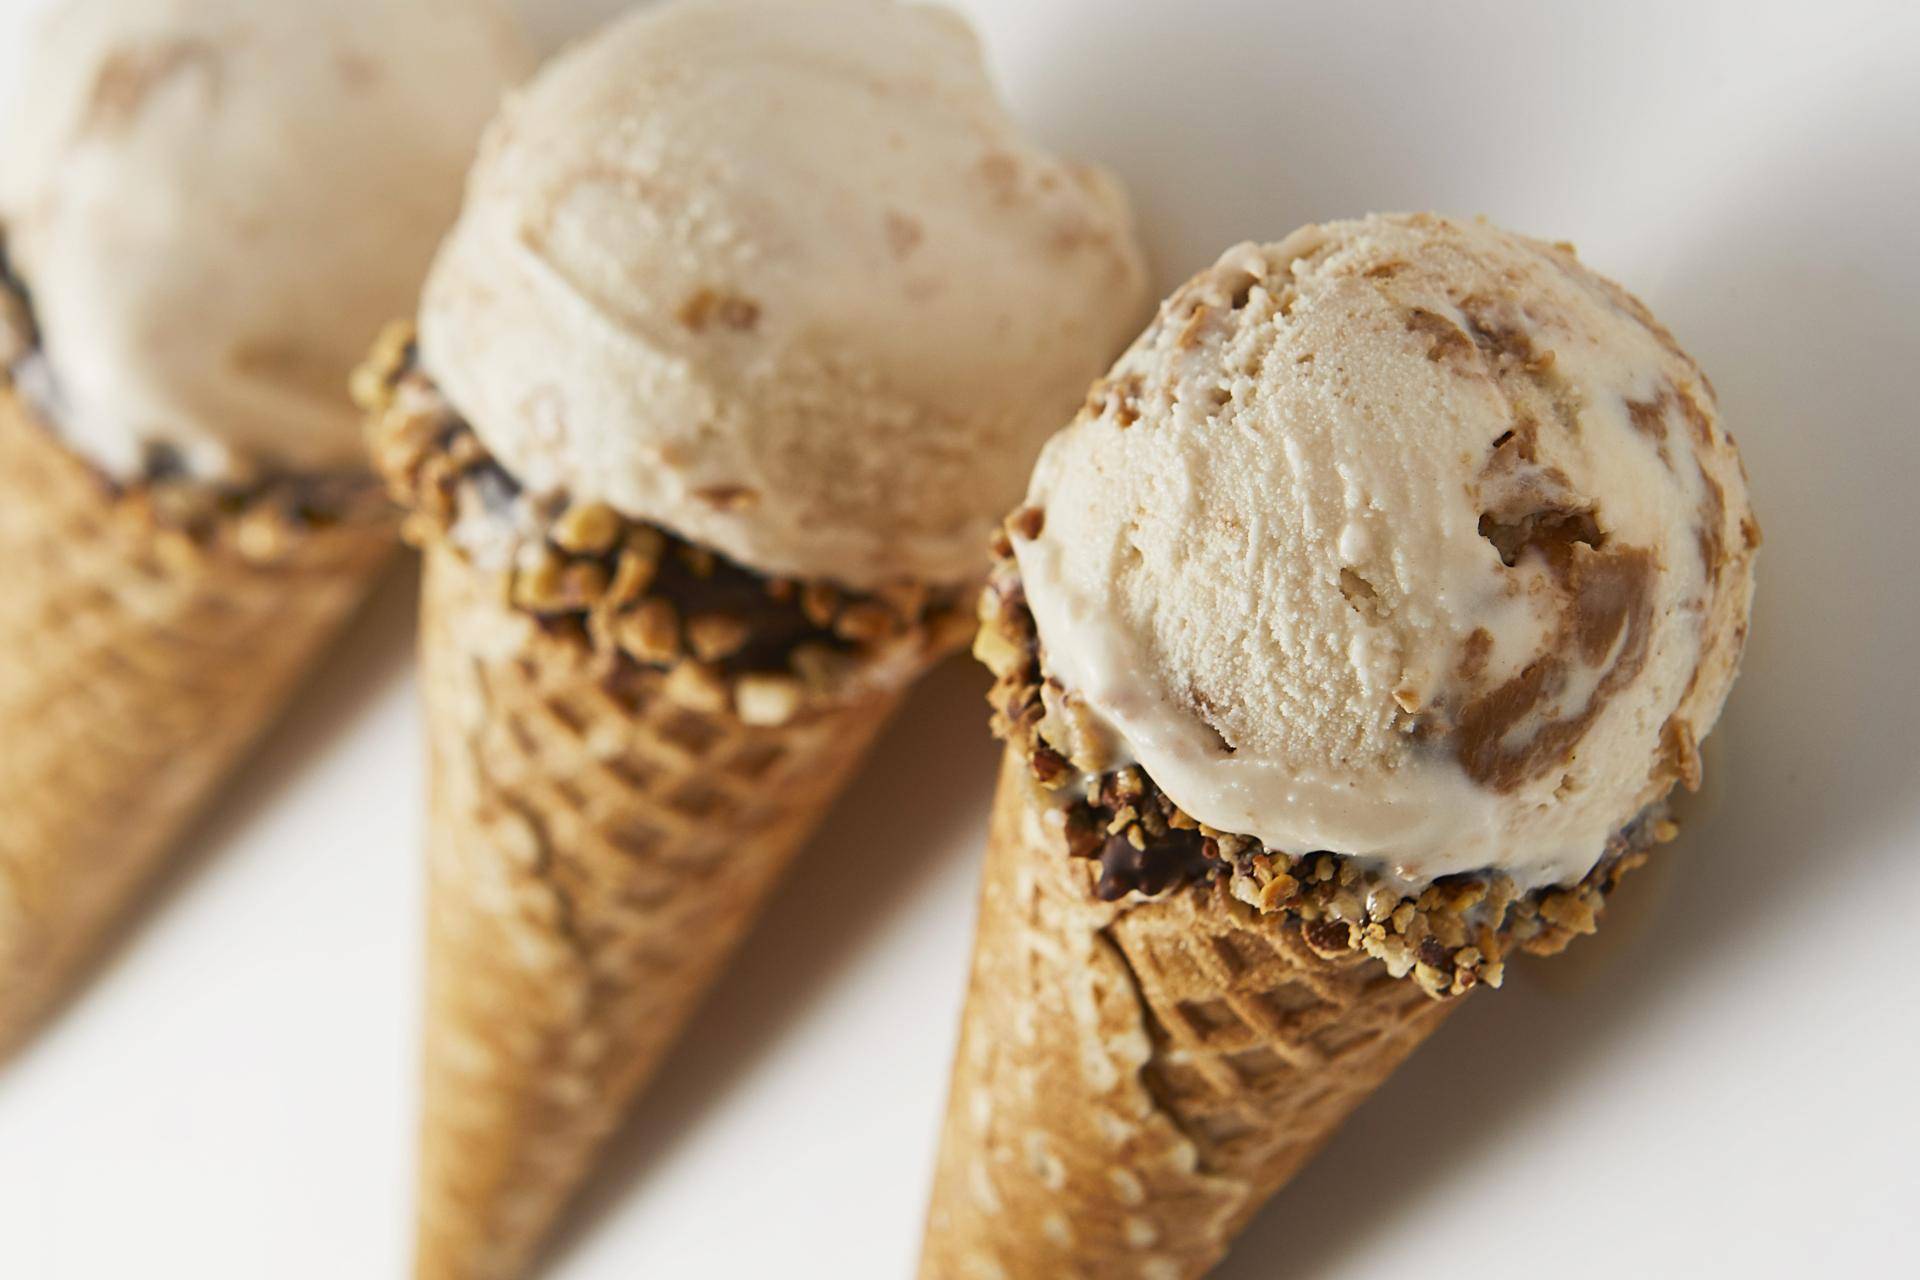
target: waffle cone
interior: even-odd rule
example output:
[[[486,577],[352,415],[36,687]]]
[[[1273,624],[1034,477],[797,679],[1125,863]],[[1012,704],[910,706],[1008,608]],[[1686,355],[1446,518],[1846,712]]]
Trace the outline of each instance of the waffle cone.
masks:
[[[1012,1280],[1058,1276],[1174,1280],[1208,1272],[1256,1210],[1310,1158],[1341,1123],[1441,1021],[1449,1008],[1364,955],[1323,958],[1308,947],[1295,919],[1263,916],[1217,887],[1110,905],[1093,898],[1091,864],[1070,859],[1054,807],[1017,751],[1008,751],[995,800],[972,973],[923,1248],[921,1280]]]
[[[801,844],[816,827],[898,700],[889,692],[773,727],[748,726],[734,715],[675,704],[664,676],[644,675],[637,690],[608,693],[586,645],[544,633],[529,616],[502,602],[498,582],[443,545],[428,548],[422,654],[432,759],[427,1022],[417,1275],[429,1280],[489,1280],[520,1275],[607,1136],[652,1073]]]
[[[396,542],[392,526],[375,519],[303,532],[266,559],[246,559],[220,536],[201,544],[139,518],[89,467],[35,421],[11,391],[0,386],[0,551],[9,572],[0,602],[0,892],[0,1058],[19,1045],[77,976],[110,925],[255,737],[270,723],[318,652],[356,606]]]

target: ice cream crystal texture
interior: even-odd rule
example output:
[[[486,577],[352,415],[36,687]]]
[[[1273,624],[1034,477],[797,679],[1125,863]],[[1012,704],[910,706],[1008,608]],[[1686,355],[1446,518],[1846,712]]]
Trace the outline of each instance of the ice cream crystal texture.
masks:
[[[1310,226],[1274,246],[1240,245],[1174,295],[1041,460],[1012,540],[1047,673],[1048,731],[1083,768],[1135,763],[1191,818],[1292,855],[1328,850],[1412,885],[1459,872],[1503,872],[1521,891],[1579,881],[1623,828],[1679,781],[1698,782],[1698,744],[1717,720],[1745,641],[1757,537],[1742,467],[1705,376],[1640,303],[1557,247],[1473,223],[1419,214]]]
[[[1124,197],[1101,171],[1057,160],[1027,143],[994,93],[972,33],[945,9],[876,0],[721,0],[642,11],[557,61],[514,101],[490,133],[460,222],[433,271],[420,316],[422,364],[495,457],[527,490],[603,502],[764,573],[830,581],[862,590],[893,579],[957,584],[978,577],[990,529],[1018,497],[1039,449],[1146,315],[1145,276]]]
[[[23,384],[70,444],[117,478],[159,469],[230,480],[264,469],[296,471],[363,466],[359,418],[345,391],[350,374],[381,325],[413,303],[436,245],[458,211],[461,182],[485,123],[528,64],[513,25],[493,0],[73,0],[51,11],[29,49],[0,168],[0,214],[12,263],[30,289],[45,362]]]

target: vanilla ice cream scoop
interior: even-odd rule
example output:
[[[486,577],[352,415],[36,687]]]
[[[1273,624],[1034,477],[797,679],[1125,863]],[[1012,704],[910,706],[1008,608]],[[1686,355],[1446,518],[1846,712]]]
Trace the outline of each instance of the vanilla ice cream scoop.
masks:
[[[825,579],[860,589],[897,579],[956,584],[978,576],[992,524],[1018,496],[1037,452],[1145,315],[1144,272],[1123,195],[1100,171],[1058,161],[1026,143],[992,90],[971,32],[947,10],[878,0],[715,0],[640,12],[554,62],[510,106],[490,133],[460,222],[432,273],[420,318],[423,365],[500,463],[530,490],[607,503],[767,574]]]
[[[1242,245],[1179,291],[1101,385],[1083,416],[1045,449],[1013,544],[1050,678],[1049,711],[1087,755],[1134,761],[1192,818],[1292,855],[1330,850],[1416,884],[1451,872],[1504,871],[1524,890],[1580,880],[1619,832],[1678,780],[1696,781],[1696,744],[1714,724],[1734,676],[1746,630],[1757,536],[1740,461],[1703,374],[1634,298],[1581,266],[1569,249],[1435,216],[1391,216],[1306,228],[1276,246]]]
[[[30,289],[45,359],[44,408],[68,442],[116,477],[138,475],[158,449],[194,474],[231,479],[265,469],[308,470],[361,465],[360,422],[344,387],[380,326],[412,305],[436,244],[457,213],[461,182],[484,124],[527,64],[513,25],[492,0],[69,0],[48,17],[26,59],[28,71],[0,160],[0,212],[13,265]]]

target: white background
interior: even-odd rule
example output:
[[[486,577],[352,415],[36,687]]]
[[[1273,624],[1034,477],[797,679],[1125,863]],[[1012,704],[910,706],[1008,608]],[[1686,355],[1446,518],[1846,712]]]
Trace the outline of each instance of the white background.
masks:
[[[1684,842],[1625,888],[1601,936],[1469,1003],[1244,1237],[1224,1278],[1920,1275],[1920,1013],[1913,939],[1920,926],[1920,589],[1916,584],[1920,363],[1920,6],[1891,3],[1330,3],[981,0],[970,5],[1017,111],[1047,143],[1115,165],[1135,191],[1164,287],[1234,242],[1368,209],[1441,208],[1576,242],[1587,260],[1643,295],[1710,371],[1749,462],[1767,540],[1748,672],[1708,750],[1710,789],[1688,807]],[[419,936],[419,758],[410,657],[412,577],[399,573],[252,762],[88,993],[0,1082],[0,1275],[12,1280],[400,1277],[406,1252]],[[552,1280],[630,1277],[903,1277],[910,1273],[964,974],[992,760],[978,672],[956,663],[918,694],[621,1137],[558,1249]],[[549,38],[598,4],[531,4]]]

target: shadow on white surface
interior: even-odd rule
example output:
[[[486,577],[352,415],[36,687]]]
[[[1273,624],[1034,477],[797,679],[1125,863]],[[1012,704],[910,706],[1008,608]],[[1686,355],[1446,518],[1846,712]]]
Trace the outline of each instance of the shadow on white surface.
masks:
[[[121,965],[137,962],[142,937],[191,886],[247,841],[249,833],[308,765],[322,756],[412,662],[420,582],[417,558],[409,552],[397,555],[341,635],[303,682],[275,724],[256,742],[210,806],[190,826],[165,865],[134,900],[76,986],[19,1056],[22,1063],[55,1034],[94,989]]]
[[[778,1053],[783,1039],[868,954],[877,931],[940,867],[935,850],[985,849],[970,833],[985,825],[978,798],[990,792],[998,750],[983,733],[955,731],[983,723],[988,677],[968,658],[950,661],[924,680],[883,735],[868,763],[797,861],[786,881],[617,1137],[550,1251],[550,1274],[562,1273],[566,1259],[631,1197],[642,1194],[650,1172],[669,1161],[681,1144],[698,1140],[703,1121],[749,1073]],[[818,1197],[828,1213],[834,1188],[794,1188],[797,1198]],[[858,1108],[858,1098],[821,1097],[820,1106]],[[865,1047],[849,1045],[844,1052],[857,1058]],[[921,1170],[900,1170],[902,1178],[919,1178]]]

